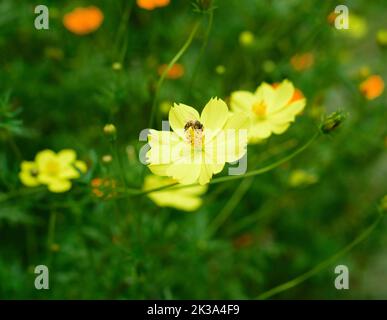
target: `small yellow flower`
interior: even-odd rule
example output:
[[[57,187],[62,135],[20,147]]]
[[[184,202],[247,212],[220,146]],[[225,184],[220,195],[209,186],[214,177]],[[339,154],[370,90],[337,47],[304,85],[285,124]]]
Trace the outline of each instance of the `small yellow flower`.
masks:
[[[244,112],[251,120],[251,124],[249,132],[249,142],[256,143],[262,139],[266,139],[272,134],[281,134],[286,131],[295,118],[304,108],[306,103],[306,99],[302,95],[298,94],[293,85],[290,81],[284,80],[283,82],[275,86],[263,82],[254,93],[247,91],[237,91],[232,93],[231,98],[231,110],[237,112]]]
[[[305,186],[316,183],[318,181],[318,177],[314,174],[308,172],[304,170],[299,169],[291,172],[291,174],[289,178],[289,185],[293,187],[300,187]]]
[[[247,47],[252,45],[254,41],[255,37],[253,33],[250,31],[244,31],[240,33],[239,37],[239,41],[242,46],[246,46]]]
[[[160,207],[172,207],[180,210],[187,211],[194,211],[198,209],[202,204],[202,199],[199,197],[207,191],[207,186],[197,186],[193,186],[181,188],[170,188],[163,190],[152,192],[148,194],[149,198]],[[144,183],[144,191],[154,189],[175,183],[176,181],[172,179],[165,177],[161,177],[153,175],[148,175],[150,176],[146,176]]]
[[[363,17],[353,14],[349,14],[349,28],[347,29],[342,29],[338,30],[349,36],[353,38],[359,39],[364,37],[366,34],[368,30],[367,22]]]
[[[182,104],[176,104],[169,110],[169,122],[173,131],[162,131],[150,130],[148,141],[151,148],[146,155],[149,169],[156,175],[169,176],[180,183],[187,184],[198,183],[202,185],[208,183],[214,174],[221,172],[226,162],[234,162],[240,159],[246,152],[247,140],[247,131],[249,124],[249,118],[240,113],[231,114],[226,104],[223,100],[215,98],[209,101],[204,108],[201,115],[192,107]]]
[[[75,179],[80,177],[80,172],[85,173],[87,170],[87,165],[82,161],[76,160],[76,154],[74,150],[66,149],[61,151],[57,154],[50,150],[43,150],[36,155],[34,162],[27,161],[23,161],[21,165],[21,171],[19,174],[20,179],[25,186],[32,187],[42,184],[47,185],[49,190],[52,192],[58,193],[67,191],[71,189],[71,179]]]
[[[376,36],[377,42],[380,46],[387,46],[387,29],[379,29]]]

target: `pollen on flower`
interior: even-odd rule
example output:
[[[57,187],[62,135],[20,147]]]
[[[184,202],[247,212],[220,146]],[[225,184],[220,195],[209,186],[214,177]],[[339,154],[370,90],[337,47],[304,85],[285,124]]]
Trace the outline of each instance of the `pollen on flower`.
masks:
[[[266,105],[263,101],[259,101],[255,103],[254,103],[252,107],[252,111],[259,117],[261,118],[265,117],[267,109]]]
[[[187,141],[194,147],[200,147],[203,145],[204,135],[203,125],[198,121],[197,120],[195,121],[189,121],[184,125],[185,134]]]

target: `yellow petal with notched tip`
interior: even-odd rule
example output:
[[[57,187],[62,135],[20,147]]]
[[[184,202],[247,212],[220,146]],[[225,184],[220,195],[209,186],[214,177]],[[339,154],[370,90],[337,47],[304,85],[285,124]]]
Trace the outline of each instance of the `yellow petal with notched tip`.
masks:
[[[223,127],[226,122],[228,118],[229,113],[227,105],[222,99],[212,98],[206,105],[203,110],[201,116],[200,120],[204,127],[205,132],[205,136],[206,142],[210,141]]]
[[[184,127],[188,121],[193,121],[198,120],[199,122],[200,117],[199,113],[193,108],[187,105],[183,104],[174,104],[174,106],[170,109],[169,114],[169,121],[170,125],[174,132],[184,139],[185,138],[184,133]]]

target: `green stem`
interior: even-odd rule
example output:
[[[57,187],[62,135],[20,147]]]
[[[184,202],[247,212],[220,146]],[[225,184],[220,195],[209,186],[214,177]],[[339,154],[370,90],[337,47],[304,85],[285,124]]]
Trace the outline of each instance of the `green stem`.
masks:
[[[130,188],[129,187],[129,184],[126,177],[124,168],[121,157],[120,158],[119,150],[118,146],[117,139],[115,139],[111,141],[111,149],[113,156],[116,160],[118,165],[118,169],[120,174],[120,177],[125,188],[126,189]]]
[[[167,74],[172,67],[181,57],[189,47],[192,42],[192,41],[196,34],[200,25],[200,21],[197,21],[194,26],[188,38],[184,44],[174,57],[172,59],[161,75],[157,83],[154,97],[152,105],[151,113],[148,128],[151,128],[153,124],[156,113],[156,107],[161,87]]]
[[[209,226],[207,230],[206,235],[209,239],[220,227],[227,219],[232,213],[250,187],[253,182],[253,178],[248,178],[250,179],[243,180],[233,194],[226,204]]]
[[[272,170],[295,157],[309,147],[320,135],[320,131],[317,131],[310,140],[309,140],[302,146],[287,156],[269,165],[246,173],[242,175],[228,176],[216,178],[210,181],[209,184],[215,184],[224,182],[237,180],[262,174]],[[197,183],[193,184],[185,185],[178,185],[175,183],[169,185],[147,190],[128,190],[130,195],[142,195],[157,191],[160,191],[169,188],[173,189],[177,189],[195,186],[199,185]]]
[[[291,280],[273,288],[259,295],[256,299],[266,299],[271,297],[284,291],[292,288],[296,286],[315,275],[330,265],[336,260],[342,256],[346,254],[354,247],[358,244],[366,239],[373,231],[379,224],[382,220],[384,216],[380,213],[379,216],[373,224],[367,228],[357,237],[349,244],[338,252],[332,256],[322,262],[307,272]]]
[[[201,60],[205,52],[206,46],[207,48],[210,33],[212,28],[213,22],[213,11],[212,9],[209,13],[209,20],[204,39],[203,43],[198,56],[196,60],[192,74],[190,81],[189,87],[189,91],[191,94],[192,90],[192,89]]]

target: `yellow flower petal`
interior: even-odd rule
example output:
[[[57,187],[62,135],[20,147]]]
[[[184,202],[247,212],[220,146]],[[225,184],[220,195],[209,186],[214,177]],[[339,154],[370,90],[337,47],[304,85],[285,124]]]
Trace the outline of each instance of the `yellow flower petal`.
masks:
[[[35,162],[37,163],[38,167],[44,166],[44,165],[47,161],[56,160],[56,154],[51,150],[45,149],[45,150],[38,152],[35,158]]]
[[[199,113],[193,108],[187,105],[183,104],[174,104],[174,106],[170,109],[169,114],[169,121],[170,125],[174,132],[184,139],[185,138],[184,133],[184,127],[188,121],[192,121],[199,120],[200,118]]]
[[[203,110],[200,118],[205,130],[205,137],[206,141],[211,140],[222,128],[226,122],[228,118],[229,113],[228,108],[226,104],[222,99],[212,98],[206,105]]]
[[[272,108],[269,108],[268,111],[269,113],[273,113],[279,110],[280,110],[288,104],[292,97],[294,93],[294,87],[292,83],[287,80],[284,80],[275,90],[274,104],[273,104]]]
[[[28,170],[24,170],[19,173],[19,177],[21,181],[25,186],[30,187],[34,187],[40,185],[40,183],[36,177],[32,175],[31,174]]]
[[[85,173],[86,173],[88,168],[87,167],[86,163],[84,161],[78,160],[76,160],[74,165],[80,172]]]
[[[148,197],[160,207],[171,207],[182,210],[187,211],[193,211],[199,208],[202,203],[200,196],[206,192],[207,188],[206,186],[189,186],[191,187],[178,188],[174,188],[157,191],[148,194]],[[172,179],[155,176],[150,175],[145,178],[144,183],[144,190],[148,190],[157,188],[177,182]]]
[[[75,151],[71,149],[63,149],[65,150],[61,150],[57,155],[59,160],[62,164],[70,164],[74,162],[75,162],[77,156]]]
[[[191,163],[185,158],[183,158],[170,165],[166,171],[168,176],[172,177],[175,180],[182,184],[192,184],[198,181],[201,169],[201,163]]]
[[[60,193],[65,192],[71,189],[72,184],[71,183],[69,180],[59,179],[53,179],[48,185],[49,192],[50,191],[56,193]]]
[[[256,96],[252,93],[247,91],[236,91],[231,94],[230,105],[232,111],[239,112],[251,113],[252,109],[252,107],[256,101],[257,100]]]

